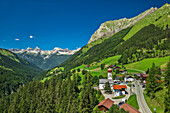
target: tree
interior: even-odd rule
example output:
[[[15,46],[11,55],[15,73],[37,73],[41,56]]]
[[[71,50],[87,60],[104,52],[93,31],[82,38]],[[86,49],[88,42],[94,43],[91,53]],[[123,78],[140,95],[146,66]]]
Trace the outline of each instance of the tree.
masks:
[[[149,74],[149,67],[146,72],[146,74]]]
[[[102,63],[101,65],[101,69],[102,71],[105,67],[105,63]]]
[[[116,74],[119,74],[119,69],[116,69]]]
[[[154,94],[156,89],[158,85],[158,84],[157,80],[155,76],[156,72],[156,68],[154,63],[153,62],[152,67],[149,72],[149,75],[147,79],[146,88],[146,93],[149,97],[154,98],[155,95]]]
[[[84,75],[88,72],[84,69],[82,71],[83,76]]]
[[[99,75],[99,79],[103,79],[104,78],[103,75]]]
[[[165,102],[164,100],[165,107],[165,111],[164,112],[166,113],[170,113],[170,84],[168,87],[168,90],[165,95]]]
[[[161,69],[158,65],[156,68],[156,74],[161,75]]]
[[[95,75],[93,78],[93,82],[92,80],[93,84],[99,85],[99,80],[98,76]]]
[[[114,104],[113,104],[111,108],[109,109],[108,113],[130,113],[128,112],[123,109],[119,109],[119,106]]]
[[[168,86],[168,90],[165,95],[165,102],[164,100],[165,106],[165,113],[169,113],[170,111],[170,59],[167,65],[167,68],[165,74],[165,86]]]
[[[77,72],[73,69],[72,72],[73,73]]]
[[[104,89],[106,93],[112,93],[110,86],[110,83],[108,82],[105,83],[105,88]]]
[[[167,68],[165,72],[165,85],[168,86],[169,86],[170,82],[170,59],[167,65]]]
[[[80,68],[79,69],[78,67],[77,72],[80,72]]]

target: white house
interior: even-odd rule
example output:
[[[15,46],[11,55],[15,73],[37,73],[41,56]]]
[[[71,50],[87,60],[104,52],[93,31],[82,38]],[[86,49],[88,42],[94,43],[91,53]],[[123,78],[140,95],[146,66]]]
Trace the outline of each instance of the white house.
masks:
[[[125,91],[127,88],[127,86],[125,85],[113,85],[114,96],[117,97],[118,96],[125,95]]]
[[[124,77],[124,81],[126,82],[130,82],[134,81],[134,78],[132,76],[128,75]]]

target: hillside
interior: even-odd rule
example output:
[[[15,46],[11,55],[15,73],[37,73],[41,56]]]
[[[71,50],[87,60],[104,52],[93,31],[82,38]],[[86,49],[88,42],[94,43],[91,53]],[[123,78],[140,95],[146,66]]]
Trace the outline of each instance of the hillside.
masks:
[[[88,43],[90,43],[101,38],[106,37],[107,37],[107,38],[120,31],[123,29],[127,28],[132,25],[133,25],[140,20],[146,16],[151,14],[157,10],[157,8],[153,8],[153,7],[148,10],[142,13],[135,17],[129,19],[125,18],[117,20],[109,21],[105,21],[107,22],[102,23],[98,30],[96,31],[95,32],[91,37]]]
[[[111,38],[101,39],[97,40],[90,43],[81,48],[82,49],[72,56],[67,60],[59,66],[64,67],[69,70],[70,69],[74,68],[83,64],[90,64],[93,62],[99,62],[99,61],[112,56],[118,55],[122,55],[120,59],[118,60],[120,64],[121,63],[125,64],[142,60],[143,59],[148,58],[161,57],[165,56],[170,55],[170,38],[169,40],[170,35],[170,31],[169,26],[170,26],[169,17],[169,8],[170,8],[169,4],[165,4],[165,5],[158,9],[150,15],[148,15],[140,20],[138,22],[131,26],[118,32],[110,37]],[[145,25],[141,24],[144,22],[148,20],[149,22]],[[131,34],[132,30],[134,35],[129,35],[130,34]],[[126,38],[128,35],[131,37],[130,38]],[[153,18],[153,15],[158,15]],[[140,29],[135,28],[138,26]],[[140,23],[140,28],[139,26]]]
[[[1,86],[0,93],[0,98],[7,95],[11,94],[11,93],[16,91],[19,87],[19,86],[24,84],[32,80],[33,80],[34,77],[41,72],[42,72],[42,69],[39,68],[33,64],[19,57],[15,54],[9,51],[4,49],[0,49],[0,88]]]

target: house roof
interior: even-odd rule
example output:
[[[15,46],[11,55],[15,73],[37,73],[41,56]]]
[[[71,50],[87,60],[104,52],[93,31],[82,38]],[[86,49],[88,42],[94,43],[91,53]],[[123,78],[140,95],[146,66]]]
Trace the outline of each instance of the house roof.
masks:
[[[132,76],[128,75],[126,76],[124,77],[126,78],[134,78]]]
[[[108,98],[100,102],[97,106],[98,107],[103,106],[109,109],[110,109],[110,108],[114,103],[114,101],[113,101]]]
[[[148,76],[148,74],[142,74],[142,78],[143,77],[147,78]]]
[[[128,70],[122,70],[124,69],[120,70],[120,72],[123,72]]]
[[[161,69],[161,71],[165,71],[165,69]]]
[[[99,79],[99,84],[106,84],[104,83],[109,82],[111,84],[113,84],[115,82],[111,79]]]
[[[140,112],[130,105],[126,103],[123,104],[119,107],[122,108],[126,111],[129,111],[129,113],[140,113]]]
[[[127,86],[125,85],[113,85],[113,89],[118,89],[127,88]]]
[[[123,75],[118,75],[118,77],[123,77]]]

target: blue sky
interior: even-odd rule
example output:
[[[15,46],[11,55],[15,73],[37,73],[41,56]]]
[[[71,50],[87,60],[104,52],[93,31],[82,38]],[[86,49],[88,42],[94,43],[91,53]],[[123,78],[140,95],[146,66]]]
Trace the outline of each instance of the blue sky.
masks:
[[[160,7],[166,3],[168,3],[168,0],[0,0],[0,48],[10,49],[11,48],[25,49],[29,47],[35,48],[37,46],[44,50],[51,50],[55,47],[74,49],[84,46],[88,41],[93,33],[99,28],[100,24],[106,21],[118,19],[126,17],[126,18],[130,18],[138,15],[139,14],[152,7]]]

